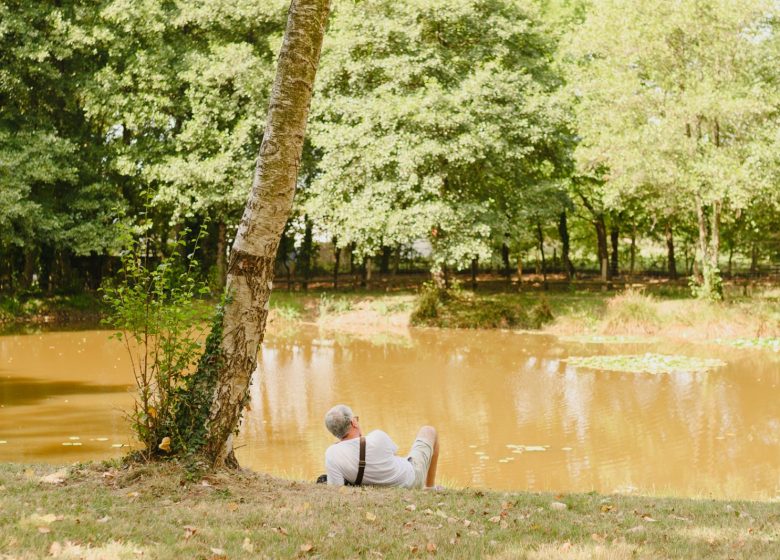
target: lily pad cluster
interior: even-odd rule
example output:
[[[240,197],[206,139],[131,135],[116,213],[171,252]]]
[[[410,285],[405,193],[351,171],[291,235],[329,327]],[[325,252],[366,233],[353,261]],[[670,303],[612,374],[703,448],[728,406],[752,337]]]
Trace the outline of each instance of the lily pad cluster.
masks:
[[[633,355],[601,355],[585,357],[570,357],[565,361],[572,366],[584,368],[618,372],[659,374],[668,374],[680,372],[704,373],[726,365],[723,360],[712,358],[700,358],[678,355],[671,355],[648,353]]]
[[[718,339],[718,343],[740,348],[751,349],[764,349],[776,352],[780,352],[780,338],[766,337],[760,337],[756,338],[745,338],[726,340]]]
[[[558,338],[563,342],[570,342],[586,344],[627,344],[654,343],[658,341],[658,338],[649,336],[615,335],[574,335],[570,336],[562,336]]]

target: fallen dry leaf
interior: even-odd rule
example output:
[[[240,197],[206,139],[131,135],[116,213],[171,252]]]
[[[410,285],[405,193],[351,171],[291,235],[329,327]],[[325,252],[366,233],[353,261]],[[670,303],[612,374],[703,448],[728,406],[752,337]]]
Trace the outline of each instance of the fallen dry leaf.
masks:
[[[469,527],[470,526],[472,522],[469,520],[464,518],[463,523],[465,527]]]
[[[507,521],[503,520],[501,520],[500,524],[500,528],[505,529],[509,526]]]
[[[646,514],[644,515],[642,515],[642,519],[647,522],[656,522],[656,520],[648,515]]]
[[[281,527],[275,527],[271,529],[274,531],[284,536],[288,536],[288,532],[285,528]]]
[[[50,533],[51,531],[51,529],[49,527],[45,526],[41,526],[37,528],[39,533],[46,534]]]
[[[35,513],[28,518],[28,523],[35,524],[48,525],[56,521],[62,520],[64,518],[62,516],[58,516],[54,514],[48,514],[42,515]]]
[[[62,545],[57,541],[53,541],[55,542],[52,542],[49,548],[49,555],[56,558],[60,556],[62,552]]]
[[[566,504],[561,502],[555,501],[550,504],[550,508],[554,510],[563,511],[561,510],[565,510],[569,507]]]
[[[239,505],[238,504],[234,502],[231,502],[227,504],[227,508],[230,512],[234,512],[239,509]]]
[[[490,522],[494,523],[498,523],[501,521],[501,517],[499,516],[494,516],[489,519]]]
[[[193,526],[183,526],[184,532],[184,536],[185,540],[186,540],[190,539],[193,535],[195,535],[197,531],[197,528]]]
[[[405,507],[405,510],[412,512],[416,510],[416,505],[414,504],[410,504]]]
[[[432,542],[428,542],[426,546],[427,553],[434,554],[437,552],[437,546],[436,544]]]
[[[307,543],[300,545],[299,550],[302,553],[308,553],[314,550],[314,546],[310,543]]]
[[[566,552],[570,550],[572,546],[571,542],[567,541],[561,545],[561,546],[559,550],[562,552]]]
[[[96,520],[97,523],[106,523],[112,519],[108,516],[105,516]]]
[[[67,476],[67,472],[64,468],[56,472],[46,475],[40,478],[40,482],[50,484],[62,484]]]
[[[591,536],[592,540],[598,543],[604,543],[606,539],[605,538],[605,537],[599,534],[595,533],[594,532]]]
[[[212,547],[210,550],[214,556],[213,555],[212,560],[217,560],[226,559],[227,557],[225,550],[224,550],[220,548]]]
[[[242,550],[243,550],[249,553],[253,553],[254,551],[254,546],[249,537],[245,537],[242,544]]]
[[[167,436],[166,436],[162,438],[161,442],[158,446],[159,449],[167,453],[171,451],[171,438]]]
[[[613,510],[614,508],[614,506],[610,504],[606,504],[601,506],[601,512],[606,513],[607,513]]]
[[[369,522],[372,522],[376,520],[376,515],[370,512],[366,512],[365,517]]]
[[[411,545],[410,544],[409,549],[410,554],[416,554],[418,551],[419,550],[417,545]]]

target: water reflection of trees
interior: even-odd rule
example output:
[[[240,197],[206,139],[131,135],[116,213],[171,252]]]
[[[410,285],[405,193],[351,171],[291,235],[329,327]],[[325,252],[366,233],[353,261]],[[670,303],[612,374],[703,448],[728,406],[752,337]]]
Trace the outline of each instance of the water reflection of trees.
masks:
[[[322,453],[331,440],[322,425],[322,415],[335,401],[351,403],[367,430],[381,426],[405,450],[421,423],[438,425],[447,452],[442,459],[442,475],[461,484],[519,488],[582,489],[595,488],[606,491],[628,486],[650,489],[726,493],[755,488],[756,482],[776,484],[772,477],[780,462],[777,451],[779,425],[771,415],[772,405],[766,390],[769,385],[731,367],[709,374],[646,375],[578,370],[562,361],[568,350],[552,338],[492,332],[413,330],[410,345],[376,344],[368,340],[319,339],[316,331],[264,346],[251,397],[251,408],[245,427],[245,440],[256,453],[275,454],[280,462],[309,462],[311,471],[321,469]],[[513,461],[497,462],[512,455],[506,444],[549,445],[549,451],[512,456]],[[745,464],[753,464],[751,478],[744,477]],[[730,488],[724,480],[737,476]],[[491,458],[480,460],[477,452]],[[755,432],[753,443],[746,437]]]

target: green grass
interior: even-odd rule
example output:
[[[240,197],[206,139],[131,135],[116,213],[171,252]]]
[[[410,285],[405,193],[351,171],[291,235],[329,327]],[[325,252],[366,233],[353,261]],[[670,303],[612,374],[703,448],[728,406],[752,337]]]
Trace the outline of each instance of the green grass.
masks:
[[[589,494],[504,493],[471,490],[419,491],[367,488],[332,488],[245,472],[214,474],[197,480],[171,464],[118,468],[92,464],[73,467],[60,484],[43,483],[40,478],[55,471],[56,467],[0,465],[0,558],[32,559],[56,555],[62,558],[176,558],[405,558],[414,557],[523,559],[666,558],[724,559],[729,558],[776,559],[780,540],[780,508],[777,503],[736,502]]]
[[[0,323],[23,322],[27,321],[63,323],[64,322],[97,321],[103,310],[103,305],[99,295],[86,293],[81,294],[46,296],[0,296]]]

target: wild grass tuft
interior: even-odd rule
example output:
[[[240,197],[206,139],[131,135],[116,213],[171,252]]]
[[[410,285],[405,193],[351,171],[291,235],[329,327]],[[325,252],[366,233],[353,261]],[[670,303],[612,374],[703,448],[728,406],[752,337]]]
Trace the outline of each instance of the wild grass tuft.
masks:
[[[655,299],[651,296],[636,290],[630,289],[608,300],[606,313],[601,329],[603,334],[655,334],[662,326],[662,320],[657,308]]]

